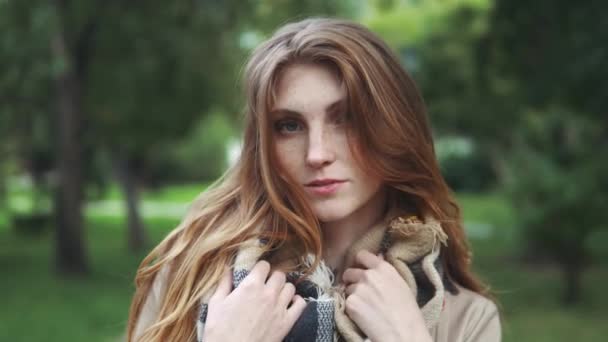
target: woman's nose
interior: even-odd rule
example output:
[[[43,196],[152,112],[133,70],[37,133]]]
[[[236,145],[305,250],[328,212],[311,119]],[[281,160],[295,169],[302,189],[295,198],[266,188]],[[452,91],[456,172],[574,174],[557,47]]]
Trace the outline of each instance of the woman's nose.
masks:
[[[315,128],[309,130],[308,147],[306,158],[306,163],[313,168],[318,168],[332,163],[335,159],[335,153],[331,142],[332,140],[329,132],[323,128]]]

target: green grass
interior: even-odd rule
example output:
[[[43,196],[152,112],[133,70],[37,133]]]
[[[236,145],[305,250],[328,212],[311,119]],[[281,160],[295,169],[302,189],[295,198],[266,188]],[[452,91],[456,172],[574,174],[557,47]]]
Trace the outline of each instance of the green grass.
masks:
[[[86,278],[64,279],[56,277],[53,272],[53,240],[50,232],[37,236],[21,236],[6,227],[7,217],[0,212],[0,268],[2,277],[0,281],[0,341],[119,341],[123,334],[132,292],[135,271],[144,254],[132,255],[126,249],[124,219],[119,217],[87,217],[87,240],[91,269],[90,276]],[[552,265],[531,266],[521,263],[517,257],[518,237],[513,212],[498,194],[480,195],[463,194],[458,196],[467,223],[476,222],[491,226],[492,233],[484,238],[472,238],[471,242],[474,250],[474,267],[484,279],[490,283],[501,304],[504,322],[504,341],[531,342],[553,341],[603,341],[608,334],[608,326],[603,323],[608,314],[608,297],[604,292],[604,284],[608,283],[608,269],[605,264],[599,263],[589,268],[584,278],[584,300],[575,307],[565,308],[560,304],[559,297],[562,289],[560,272]],[[172,202],[192,200],[200,190],[199,186],[170,188],[147,196],[153,200]],[[177,219],[146,219],[152,246],[177,224]]]
[[[209,183],[202,183],[198,184],[177,184],[165,186],[157,189],[144,189],[140,194],[141,201],[158,202],[162,202],[189,203],[197,197],[200,193],[206,189]],[[8,200],[2,205],[13,212],[29,212],[33,210],[35,199],[35,188],[30,184],[20,184],[16,181],[8,182]],[[99,194],[93,189],[88,189],[87,196],[94,201],[100,200],[107,201],[123,201],[124,197],[122,190],[116,183],[108,185],[103,194]],[[39,210],[48,212],[51,211],[51,193],[46,193],[39,196]],[[3,220],[2,212],[0,207],[0,227],[2,226]],[[104,198],[94,198],[102,195]]]
[[[195,185],[189,184],[179,184],[167,186],[157,189],[147,189],[141,194],[142,200],[156,201],[179,202],[190,202],[202,192],[209,184],[204,183]],[[122,200],[124,196],[120,188],[117,185],[113,184],[106,190],[104,197],[105,200]]]
[[[494,225],[508,227],[513,224],[513,212],[509,205],[499,193],[492,193],[481,196],[477,194],[462,193],[464,194],[457,194],[457,199],[458,203],[461,207],[463,217],[465,221],[474,221],[485,222]]]
[[[132,285],[135,271],[144,254],[133,255],[127,252],[124,236],[124,221],[113,219],[90,219],[87,223],[88,242],[91,273],[89,277],[66,279],[57,277],[53,274],[52,237],[50,233],[38,237],[14,235],[12,230],[0,230],[0,267],[2,271],[2,280],[0,284],[0,298],[3,304],[0,308],[0,341],[117,341],[124,331],[130,299],[133,289]],[[177,223],[173,220],[157,220],[146,222],[153,241],[157,242]]]
[[[603,259],[588,268],[583,279],[583,300],[573,307],[564,307],[560,301],[563,289],[562,275],[556,266],[544,264],[532,265],[523,263],[519,256],[522,249],[521,237],[514,211],[500,194],[489,194],[481,196],[474,194],[458,194],[458,200],[462,208],[465,226],[467,222],[483,222],[494,228],[492,234],[486,239],[470,239],[473,251],[473,267],[483,280],[490,284],[493,292],[499,301],[503,320],[504,341],[539,341],[604,341],[608,333],[608,327],[605,323],[605,319],[608,315],[608,296],[603,289],[608,280],[608,269]]]

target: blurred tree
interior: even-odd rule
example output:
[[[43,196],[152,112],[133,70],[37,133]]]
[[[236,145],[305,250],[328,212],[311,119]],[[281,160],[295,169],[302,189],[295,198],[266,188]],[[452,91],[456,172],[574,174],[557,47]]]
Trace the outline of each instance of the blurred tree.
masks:
[[[145,247],[145,232],[138,208],[138,194],[144,172],[150,165],[150,160],[171,159],[171,155],[159,156],[172,141],[183,139],[213,104],[228,107],[227,113],[236,111],[235,90],[236,66],[243,53],[238,46],[238,38],[246,14],[251,11],[251,3],[247,1],[175,1],[171,2],[153,1],[145,4],[129,3],[108,7],[105,14],[110,25],[105,25],[98,32],[95,57],[91,66],[91,76],[87,86],[90,90],[86,103],[93,111],[91,130],[99,141],[99,146],[108,149],[113,157],[114,173],[125,194],[129,226],[128,242],[130,250],[140,250]]]
[[[82,224],[83,174],[83,161],[94,154],[94,149],[83,155],[86,146],[109,147],[114,153],[118,177],[125,190],[129,211],[129,244],[132,249],[143,248],[144,236],[138,212],[134,170],[137,160],[144,160],[143,155],[152,153],[155,145],[182,134],[211,101],[230,93],[231,77],[226,77],[227,66],[233,67],[230,46],[235,41],[237,13],[246,13],[246,2],[176,2],[136,3],[93,1],[78,2],[57,0],[52,2],[38,1],[28,3],[13,1],[4,2],[1,20],[3,52],[0,59],[12,67],[1,77],[3,123],[11,133],[3,138],[3,142],[16,142],[17,148],[13,155],[23,156],[35,177],[56,162],[57,178],[55,209],[57,220],[57,266],[61,273],[85,273],[87,265]],[[48,140],[55,135],[57,140],[55,157],[43,152],[55,145]],[[53,126],[48,118],[52,112],[58,113]],[[30,148],[35,142],[42,142],[38,149]],[[33,137],[36,132],[42,132],[43,139]],[[52,102],[56,102],[56,111],[52,109]]]
[[[593,233],[599,230],[606,231],[608,218],[606,207],[608,200],[608,180],[605,176],[608,171],[608,163],[599,156],[608,154],[605,132],[601,126],[589,118],[558,107],[547,111],[527,114],[528,126],[524,129],[519,130],[520,138],[511,154],[510,161],[512,178],[506,185],[527,242],[527,258],[534,263],[547,258],[557,261],[563,271],[565,288],[563,294],[563,303],[572,304],[579,300],[582,292],[581,285],[582,275],[586,267],[592,263],[591,255],[586,242]]]
[[[442,173],[450,188],[457,192],[478,192],[491,191],[496,185],[496,178],[490,164],[487,159],[480,152],[478,147],[472,143],[472,139],[465,139],[461,137],[439,136],[435,141],[435,149]]]
[[[197,122],[187,135],[163,146],[156,150],[156,154],[150,156],[146,163],[146,168],[143,172],[148,186],[156,187],[162,184],[161,182],[169,182],[176,183],[180,182],[195,183],[205,182],[210,183],[216,180],[228,168],[228,161],[226,147],[228,140],[235,139],[238,135],[234,126],[230,120],[230,116],[221,111],[211,110],[205,117]]]
[[[581,294],[581,279],[584,268],[589,262],[585,241],[594,230],[608,229],[608,212],[605,207],[608,202],[608,185],[606,181],[608,146],[608,47],[604,42],[608,41],[608,23],[602,15],[608,10],[608,3],[601,1],[548,1],[498,0],[492,12],[488,34],[480,43],[485,60],[486,80],[509,79],[515,86],[511,87],[511,100],[519,106],[516,110],[522,114],[513,151],[513,177],[510,183],[514,204],[519,208],[527,237],[536,251],[543,252],[558,262],[563,270],[565,282],[564,302],[570,304],[578,301]]]
[[[85,248],[82,207],[84,194],[83,159],[83,131],[84,115],[83,98],[85,94],[84,86],[88,73],[93,44],[93,39],[98,23],[96,17],[75,18],[75,12],[68,1],[55,0],[49,5],[53,18],[51,29],[50,45],[51,61],[57,66],[52,75],[52,81],[57,109],[57,141],[56,152],[58,183],[56,190],[55,211],[57,219],[56,227],[57,257],[57,267],[61,273],[87,273],[87,259]],[[74,19],[83,20],[74,25]]]
[[[48,30],[50,18],[50,6],[41,7],[31,12],[25,3],[2,3],[0,13],[0,64],[6,67],[0,77],[0,152],[3,165],[0,169],[8,177],[11,173],[6,166],[17,164],[29,174],[35,185],[34,198],[34,212],[29,215],[43,214],[39,211],[42,197],[46,193],[47,183],[45,178],[53,166],[54,143],[48,129],[51,124],[48,105],[51,98],[48,85],[51,77],[51,67],[48,55],[50,36]],[[0,187],[4,186],[7,178],[3,177]],[[22,41],[31,42],[23,45]]]
[[[487,37],[486,51],[496,65],[496,73],[525,83],[517,87],[525,105],[541,107],[549,104],[575,108],[584,115],[600,118],[606,118],[606,96],[608,92],[608,73],[607,62],[608,48],[604,43],[608,38],[608,23],[602,15],[608,7],[605,1],[597,0],[589,0],[574,2],[562,0],[543,0],[525,4],[522,0],[510,1],[498,0],[491,14],[489,31]]]
[[[520,119],[516,105],[508,98],[512,94],[509,82],[494,78],[491,84],[484,79],[480,66],[481,58],[476,48],[486,31],[487,6],[466,6],[455,8],[442,19],[443,24],[427,34],[426,38],[417,44],[417,60],[419,61],[414,73],[427,103],[434,129],[439,136],[454,135],[474,138],[476,168],[467,176],[473,179],[463,182],[477,182],[479,177],[483,177],[485,182],[496,183],[504,182],[508,178],[505,154],[513,140],[513,135]],[[492,172],[487,172],[490,167]]]
[[[316,16],[354,17],[360,12],[362,5],[360,0],[308,0],[304,1],[300,0],[258,0],[256,4],[250,23],[250,28],[261,32],[266,35],[285,23],[303,19],[307,17]]]

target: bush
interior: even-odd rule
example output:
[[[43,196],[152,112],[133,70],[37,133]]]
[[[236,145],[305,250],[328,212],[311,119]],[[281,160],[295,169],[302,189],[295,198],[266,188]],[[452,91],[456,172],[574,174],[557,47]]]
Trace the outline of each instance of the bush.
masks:
[[[227,116],[221,112],[212,112],[200,121],[190,134],[180,141],[166,145],[150,160],[146,170],[146,177],[158,184],[212,181],[218,178],[228,167],[227,148],[229,142],[236,136],[235,129]]]
[[[437,140],[436,149],[442,173],[448,184],[454,191],[461,192],[481,192],[487,190],[496,184],[496,176],[491,166],[489,158],[486,158],[482,151],[475,146],[470,140],[460,137],[444,137]]]

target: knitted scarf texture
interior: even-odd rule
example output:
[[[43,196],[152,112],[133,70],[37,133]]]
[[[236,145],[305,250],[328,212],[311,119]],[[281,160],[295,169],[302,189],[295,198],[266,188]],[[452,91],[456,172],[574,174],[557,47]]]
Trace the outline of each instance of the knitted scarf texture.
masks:
[[[353,265],[357,252],[364,249],[376,254],[383,253],[386,261],[392,265],[409,286],[419,306],[428,329],[432,329],[437,324],[443,306],[445,291],[448,281],[444,274],[439,256],[442,244],[447,244],[447,236],[442,229],[440,223],[432,217],[426,216],[423,221],[414,216],[402,215],[396,210],[390,210],[383,220],[374,226],[360,239],[351,246],[345,255],[345,265],[349,266]],[[290,342],[314,341],[319,342],[358,342],[369,341],[366,337],[351,319],[345,314],[345,299],[344,286],[334,284],[334,273],[321,261],[318,267],[302,280],[296,283],[301,274],[297,272],[287,273],[287,280],[294,283],[297,292],[307,303],[305,309],[284,340]],[[258,260],[262,258],[264,242],[256,239],[244,243],[237,253],[233,266],[233,285],[235,289],[249,273]],[[208,303],[213,291],[203,296],[197,322],[197,342],[204,342],[203,333],[208,310]],[[305,265],[312,265],[314,257],[309,254],[304,260]]]

